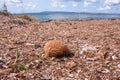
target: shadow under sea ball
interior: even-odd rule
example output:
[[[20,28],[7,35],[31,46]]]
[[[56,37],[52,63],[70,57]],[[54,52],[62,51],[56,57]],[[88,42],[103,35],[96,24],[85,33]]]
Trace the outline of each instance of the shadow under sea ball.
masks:
[[[50,40],[52,41],[48,41],[45,45],[44,47],[45,57],[59,57],[57,58],[61,57],[59,58],[63,57],[66,57],[71,56],[72,53],[71,52],[68,48],[66,44],[65,46],[65,43],[59,40]]]

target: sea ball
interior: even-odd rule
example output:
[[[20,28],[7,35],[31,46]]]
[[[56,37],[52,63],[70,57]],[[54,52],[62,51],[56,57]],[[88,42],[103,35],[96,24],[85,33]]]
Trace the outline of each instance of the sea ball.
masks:
[[[68,56],[72,53],[71,52],[68,48],[67,46],[63,41],[59,40],[51,40],[47,42],[44,47],[45,57],[61,57]]]

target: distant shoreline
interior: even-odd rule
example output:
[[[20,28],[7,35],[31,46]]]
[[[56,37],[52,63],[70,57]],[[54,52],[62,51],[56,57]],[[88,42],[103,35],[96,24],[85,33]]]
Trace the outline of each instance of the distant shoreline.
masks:
[[[69,12],[46,12],[36,13],[32,13],[18,14],[14,14],[6,13],[8,14],[1,12],[2,13],[7,15],[20,16],[24,16],[25,15],[31,18],[33,18],[40,21],[44,22],[57,21],[84,21],[99,20],[115,20],[120,19],[120,14],[112,14],[108,13],[110,14],[104,13],[97,13],[99,14],[95,13],[83,13]],[[76,15],[77,14],[79,15]]]
[[[41,14],[49,13],[53,13],[51,14],[56,13],[68,13],[81,14],[107,14],[114,15],[112,14],[119,15],[120,15],[120,13],[98,13],[86,12],[70,12],[58,11],[41,11],[43,12],[39,12],[27,13],[11,13],[14,14],[20,14],[18,15],[25,14],[40,14],[43,13]]]
[[[59,21],[63,20],[64,21],[79,21],[94,20],[107,20],[116,19],[120,19],[120,14],[114,14],[110,13],[112,14],[108,13],[89,13],[81,12],[83,13],[69,12],[43,12],[39,13],[28,13],[26,14],[32,17],[34,17],[41,21],[50,21],[54,20],[57,21],[55,20]]]
[[[27,14],[29,17],[34,18],[40,21],[46,22],[55,21],[85,21],[98,20],[118,20],[116,19],[120,20],[120,18],[116,18],[106,19],[94,19],[82,20],[76,20],[78,19],[74,20],[51,20],[53,19],[45,20],[41,20],[36,17],[32,16],[31,16]],[[22,16],[22,14],[20,15],[15,14],[15,16]]]

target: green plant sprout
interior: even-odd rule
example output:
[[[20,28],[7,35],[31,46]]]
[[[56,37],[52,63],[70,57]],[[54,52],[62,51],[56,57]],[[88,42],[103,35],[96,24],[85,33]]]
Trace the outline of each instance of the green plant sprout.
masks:
[[[25,70],[25,71],[29,69],[29,67],[26,67],[20,63],[17,63],[18,60],[20,56],[20,52],[19,54],[18,48],[16,49],[15,60],[13,66],[15,66],[19,68],[21,70]]]

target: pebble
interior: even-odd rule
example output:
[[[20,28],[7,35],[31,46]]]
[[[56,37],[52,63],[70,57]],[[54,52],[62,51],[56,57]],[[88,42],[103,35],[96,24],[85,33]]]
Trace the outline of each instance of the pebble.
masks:
[[[15,73],[10,73],[9,77],[12,78],[10,77],[14,77],[14,79],[17,74]]]
[[[69,77],[74,77],[74,75],[72,74],[68,74]]]
[[[118,65],[118,68],[120,68],[120,62]]]
[[[84,80],[88,80],[86,77]]]
[[[104,73],[108,73],[111,72],[107,69],[105,69],[101,72]]]
[[[5,62],[2,60],[0,60],[0,69]]]
[[[33,78],[34,78],[34,76],[31,72],[30,74],[29,72],[28,77]]]
[[[34,62],[39,63],[39,60],[35,60]]]
[[[113,60],[117,60],[119,58],[115,55],[113,55],[112,58]]]

